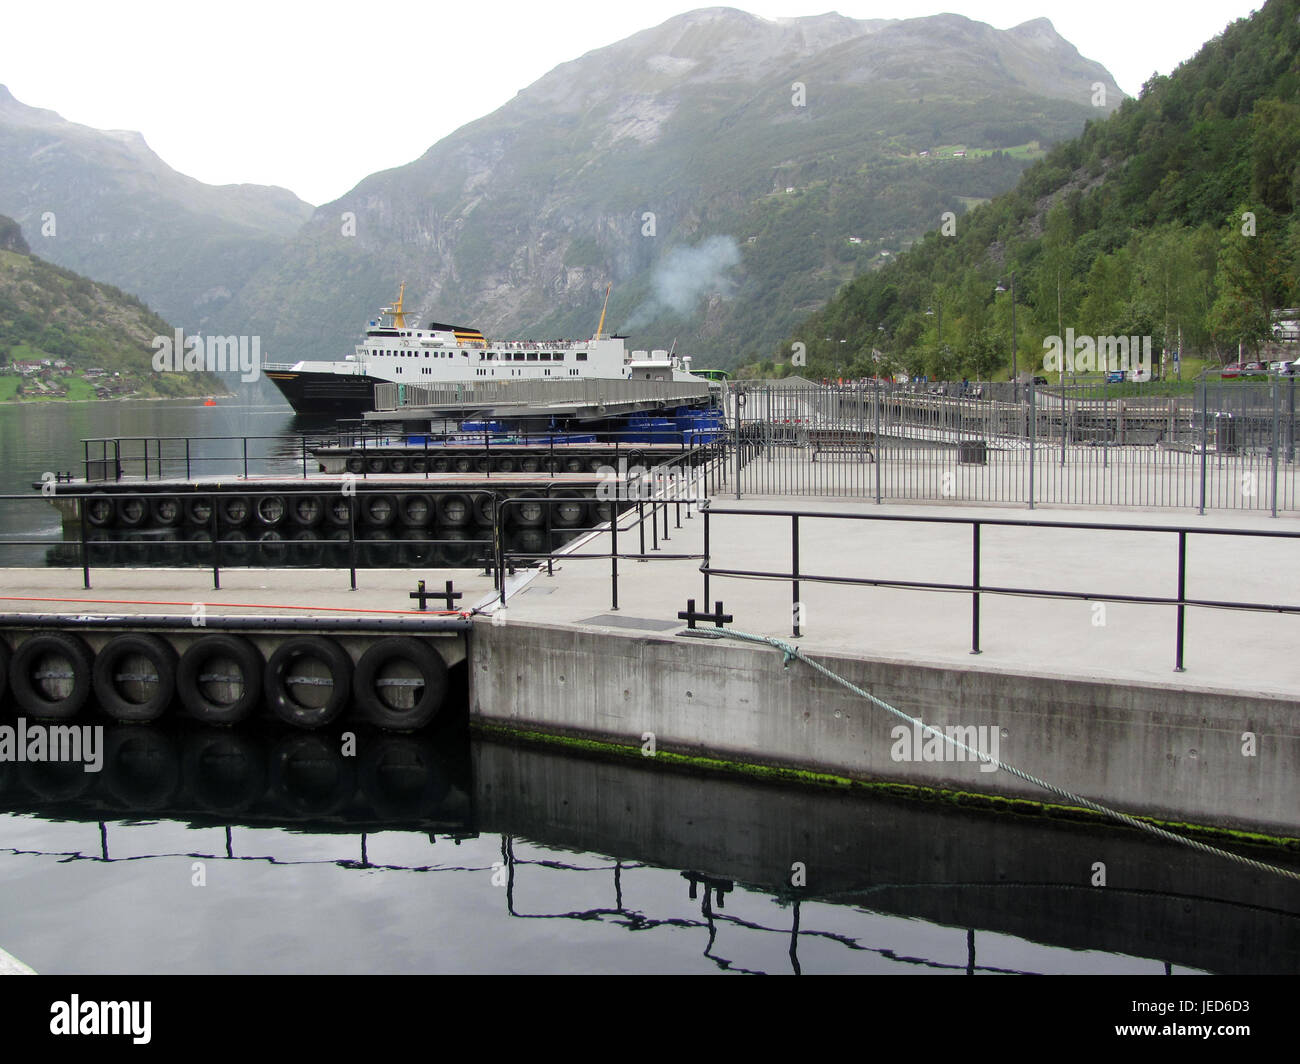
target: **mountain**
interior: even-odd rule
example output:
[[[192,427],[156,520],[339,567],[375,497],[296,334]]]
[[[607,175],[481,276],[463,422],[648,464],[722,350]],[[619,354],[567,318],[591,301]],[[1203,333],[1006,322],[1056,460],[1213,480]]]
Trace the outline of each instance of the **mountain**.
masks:
[[[1009,187],[1032,158],[1124,99],[1112,78],[1039,19],[1004,32],[953,14],[906,20],[856,20],[836,15],[770,21],[726,7],[691,12],[557,67],[495,112],[447,136],[409,165],[371,175],[341,199],[324,206],[253,275],[227,308],[229,321],[260,336],[275,359],[341,356],[373,313],[407,281],[407,304],[428,319],[475,325],[500,338],[592,334],[607,284],[614,284],[607,324],[631,334],[636,346],[670,346],[702,357],[699,365],[729,365],[763,352],[855,274],[876,268],[952,210],[955,215]]]
[[[765,353],[770,365],[788,362],[793,341],[806,343],[808,363],[795,371],[815,378],[843,369],[854,376],[873,373],[871,352],[878,347],[895,368],[949,379],[1010,373],[1011,297],[994,290],[1015,278],[1017,369],[1043,367],[1046,337],[1149,336],[1170,370],[1174,351],[1215,364],[1237,359],[1240,349],[1265,350],[1274,336],[1275,311],[1300,304],[1300,0],[1269,0],[1260,11],[1229,26],[1169,76],[1153,76],[1140,93],[1029,168],[1013,190],[961,218],[954,236],[935,231],[887,268],[859,278]],[[1294,344],[1277,344],[1270,357],[1295,359]]]
[[[25,106],[0,84],[0,211],[22,223],[34,248],[47,260],[133,292],[170,318],[195,329],[210,321],[220,326],[220,309],[268,256],[310,216],[311,208],[284,189],[251,185],[210,186],[172,170],[148,146],[139,133],[97,130],[67,121],[54,112]]]
[[[105,393],[140,396],[176,396],[226,394],[227,388],[208,373],[157,373],[153,371],[154,337],[173,337],[173,327],[134,297],[33,256],[16,221],[0,215],[0,398],[55,396],[94,398],[97,389]]]

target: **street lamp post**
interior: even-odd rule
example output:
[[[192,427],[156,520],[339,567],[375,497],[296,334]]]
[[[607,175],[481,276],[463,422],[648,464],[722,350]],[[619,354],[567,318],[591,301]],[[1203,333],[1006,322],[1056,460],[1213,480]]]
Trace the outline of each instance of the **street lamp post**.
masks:
[[[1010,291],[1012,306],[1012,352],[1013,390],[1015,401],[1019,402],[1016,324],[1015,275],[1013,270],[1010,275]],[[1008,289],[1000,284],[995,288],[995,292],[999,293],[1008,291]]]

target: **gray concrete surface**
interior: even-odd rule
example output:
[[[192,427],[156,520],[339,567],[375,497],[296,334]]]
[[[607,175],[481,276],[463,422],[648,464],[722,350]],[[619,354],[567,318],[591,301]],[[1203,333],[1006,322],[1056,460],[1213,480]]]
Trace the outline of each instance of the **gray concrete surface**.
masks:
[[[736,629],[790,640],[869,691],[933,725],[999,728],[1002,760],[1089,797],[1153,816],[1287,835],[1300,834],[1300,668],[1291,649],[1300,631],[1300,617],[1189,608],[1185,673],[1174,673],[1174,607],[985,596],[980,657],[970,655],[970,594],[803,584],[805,636],[791,640],[791,587],[785,582],[713,577],[710,600],[722,599]],[[503,622],[477,624],[473,638],[471,712],[486,720],[636,745],[650,732],[664,748],[686,753],[963,790],[1057,800],[1008,774],[969,762],[896,760],[896,720],[795,662],[787,669],[774,649],[677,636],[676,615],[689,598],[704,599],[698,560],[620,562],[620,610],[610,611],[609,561],[573,559],[558,564],[555,577],[528,576],[509,592]],[[985,583],[1130,594],[1172,594],[1176,589],[1176,537],[1167,533],[1110,532],[1098,529],[986,528],[982,577]],[[902,523],[805,522],[801,534],[801,571],[831,575],[960,582],[970,579],[970,528]],[[1195,536],[1189,548],[1189,596],[1298,604],[1294,542]],[[735,569],[789,569],[789,519],[712,515],[712,563]],[[818,510],[1025,518],[1024,510],[885,506],[821,501]],[[1125,522],[1166,527],[1187,521],[1175,515],[1055,510],[1038,513],[1038,521]],[[664,552],[701,552],[703,520],[699,514],[671,531]],[[1295,528],[1297,523],[1234,514],[1233,528]],[[574,548],[584,553],[608,548],[604,532]],[[740,508],[775,507],[777,500],[746,500]],[[635,549],[635,536],[624,534],[619,549]]]
[[[7,975],[35,975],[37,972],[0,948],[0,976]]]

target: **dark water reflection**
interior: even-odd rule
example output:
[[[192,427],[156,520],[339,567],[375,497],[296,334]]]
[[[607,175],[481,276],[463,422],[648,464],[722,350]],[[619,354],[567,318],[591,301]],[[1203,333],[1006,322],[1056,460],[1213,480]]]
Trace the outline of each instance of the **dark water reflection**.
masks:
[[[58,513],[33,488],[45,473],[84,475],[87,452],[82,440],[124,437],[173,437],[194,439],[190,449],[194,475],[231,475],[244,472],[243,446],[228,439],[204,441],[199,437],[276,437],[249,442],[249,472],[261,474],[302,472],[299,442],[281,437],[304,433],[318,435],[331,429],[331,422],[296,416],[288,407],[228,402],[205,408],[200,400],[157,401],[0,404],[0,493],[30,495],[30,501],[9,501],[0,506],[0,539],[47,539],[53,543],[63,539]],[[46,547],[0,548],[0,565],[45,565]],[[165,444],[170,459],[164,473],[184,476],[184,443]],[[130,444],[130,455],[143,454],[143,444]],[[93,448],[92,458],[103,452]]]
[[[1300,948],[1300,905],[1290,884],[1123,831],[963,811],[952,807],[678,774],[638,763],[609,763],[445,733],[429,738],[357,732],[355,756],[344,756],[341,735],[254,729],[239,733],[181,725],[107,729],[107,761],[98,775],[69,767],[0,764],[0,944],[41,971],[1018,972],[1296,971]],[[1088,885],[1093,862],[1108,864],[1109,887]],[[790,885],[795,862],[806,870],[806,887]]]

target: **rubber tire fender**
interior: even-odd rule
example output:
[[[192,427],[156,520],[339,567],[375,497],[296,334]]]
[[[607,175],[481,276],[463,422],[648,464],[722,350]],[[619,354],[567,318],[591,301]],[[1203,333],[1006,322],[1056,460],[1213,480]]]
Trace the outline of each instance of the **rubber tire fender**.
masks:
[[[436,512],[436,506],[433,497],[426,494],[413,493],[400,496],[398,500],[398,520],[404,528],[426,529],[433,522]]]
[[[272,528],[278,526],[287,520],[290,510],[289,500],[283,495],[270,494],[257,496],[254,505],[254,511],[255,523],[260,527]]]
[[[45,719],[62,720],[75,718],[89,698],[92,688],[93,654],[85,642],[79,636],[61,632],[47,632],[31,636],[19,646],[13,654],[9,668],[9,681],[13,699],[22,710],[34,717]],[[63,655],[73,667],[73,686],[67,697],[56,702],[48,700],[36,690],[31,672],[39,656],[52,652]]]
[[[114,522],[116,511],[113,498],[104,492],[95,492],[89,497],[82,500],[82,504],[85,508],[86,520],[88,525],[93,528],[104,528],[111,527]]]
[[[351,696],[354,666],[350,657],[334,640],[319,636],[301,636],[287,639],[271,654],[264,673],[263,685],[266,702],[280,721],[305,729],[319,728],[331,722],[343,712]],[[331,693],[324,705],[317,707],[305,706],[294,699],[286,683],[294,663],[299,657],[311,657],[323,663],[328,670],[332,683]]]
[[[264,665],[260,652],[250,641],[241,636],[220,633],[203,636],[187,648],[180,658],[176,673],[176,686],[181,703],[190,716],[206,724],[229,725],[240,722],[250,714],[262,697]],[[243,692],[234,702],[226,703],[213,701],[202,691],[202,679],[213,658],[225,657],[236,665],[242,678]]]
[[[363,527],[373,529],[386,529],[393,525],[398,516],[398,501],[396,496],[383,493],[358,495],[358,516]],[[383,509],[383,504],[387,505],[386,513]]]
[[[583,526],[588,514],[588,507],[586,498],[577,491],[559,491],[550,497],[558,502],[552,505],[551,520],[551,528],[578,528]],[[559,500],[570,503],[569,509],[576,510],[576,516],[571,519],[566,519],[563,514],[565,507]],[[576,507],[571,504],[577,503]]]
[[[353,679],[353,697],[365,717],[370,723],[389,731],[418,731],[431,723],[442,707],[447,691],[447,667],[440,654],[426,643],[415,637],[380,638],[365,650],[357,664]],[[395,661],[404,661],[415,667],[424,683],[420,699],[408,710],[394,708],[385,701],[379,691],[379,673],[384,666]]]
[[[164,528],[173,528],[178,526],[185,520],[186,510],[183,500],[176,496],[168,495],[161,495],[150,498],[150,509],[153,525]]]
[[[294,527],[300,529],[310,529],[319,526],[324,519],[326,509],[324,500],[320,496],[314,495],[291,496],[288,509],[290,522]]]
[[[150,514],[150,499],[140,495],[117,496],[115,500],[115,508],[116,520],[119,527],[132,529],[143,527],[148,521]]]
[[[441,495],[436,497],[437,524],[450,528],[462,528],[471,523],[473,515],[473,507],[468,496],[457,494]]]
[[[535,505],[514,503],[506,508],[507,524],[512,527],[521,528],[540,528],[545,526],[547,508],[550,504],[546,502],[542,493],[533,491],[524,491],[513,497],[518,500],[528,499],[537,501]],[[530,517],[530,510],[534,511]]]
[[[248,496],[240,495],[227,495],[218,497],[217,503],[220,521],[223,526],[231,528],[238,528],[247,524],[254,512],[254,508]],[[239,504],[242,504],[242,516]]]
[[[146,633],[127,633],[113,637],[95,657],[92,673],[93,690],[97,701],[107,715],[119,722],[144,722],[158,720],[172,704],[176,689],[177,656],[169,644],[157,636]],[[149,659],[157,677],[157,685],[152,697],[141,703],[134,702],[122,695],[116,685],[116,673],[121,659],[130,653]]]

